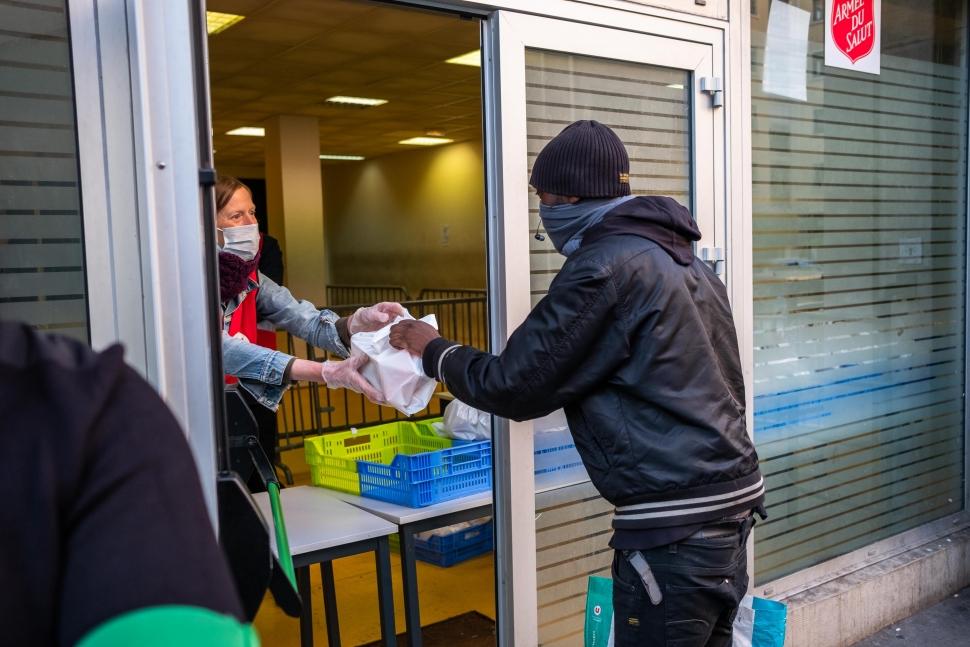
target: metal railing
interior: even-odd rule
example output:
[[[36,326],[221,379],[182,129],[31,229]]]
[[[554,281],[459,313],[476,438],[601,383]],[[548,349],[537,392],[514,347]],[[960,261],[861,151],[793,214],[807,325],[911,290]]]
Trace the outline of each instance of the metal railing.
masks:
[[[410,296],[406,288],[402,286],[388,285],[345,285],[334,284],[326,286],[326,296],[328,304],[338,304],[337,306],[331,305],[327,307],[333,309],[341,304],[360,304],[369,306],[379,302],[390,301],[398,302],[410,300]]]
[[[279,410],[279,451],[303,447],[303,437],[408,418],[394,409],[373,404],[361,395],[345,389],[331,390],[324,385],[313,383],[300,383],[287,391]],[[442,336],[454,341],[486,350],[488,343],[487,310],[485,293],[476,296],[406,301],[401,302],[416,319],[434,313]],[[285,352],[297,357],[320,361],[332,358],[327,353],[287,334]],[[426,408],[409,419],[426,419],[442,415],[444,404],[436,395]],[[350,314],[366,303],[333,306],[329,308],[341,316]],[[438,385],[436,393],[443,388]]]
[[[457,298],[479,297],[484,298],[486,295],[486,289],[456,288],[425,288],[420,291],[418,299],[421,300]]]

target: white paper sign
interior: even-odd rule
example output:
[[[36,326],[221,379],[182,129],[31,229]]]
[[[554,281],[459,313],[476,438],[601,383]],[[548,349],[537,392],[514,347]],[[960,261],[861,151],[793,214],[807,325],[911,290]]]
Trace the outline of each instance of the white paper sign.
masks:
[[[764,92],[803,101],[807,100],[807,56],[810,13],[786,3],[773,0],[770,7],[765,48],[762,87]]]
[[[880,74],[881,36],[881,0],[826,0],[825,29],[825,65],[840,68],[875,74]]]

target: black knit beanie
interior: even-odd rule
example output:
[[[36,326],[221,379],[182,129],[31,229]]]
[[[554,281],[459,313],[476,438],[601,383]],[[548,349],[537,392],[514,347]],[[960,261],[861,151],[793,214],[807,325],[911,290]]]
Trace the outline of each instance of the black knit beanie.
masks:
[[[567,126],[540,151],[534,163],[529,184],[542,192],[585,198],[601,198],[625,196],[630,194],[629,174],[629,157],[623,144],[614,131],[599,122],[591,120],[579,120]]]

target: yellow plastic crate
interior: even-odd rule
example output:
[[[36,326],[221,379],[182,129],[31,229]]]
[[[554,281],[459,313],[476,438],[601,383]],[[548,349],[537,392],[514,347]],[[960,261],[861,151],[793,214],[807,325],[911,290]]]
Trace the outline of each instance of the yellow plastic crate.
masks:
[[[312,485],[319,486],[359,495],[360,485],[356,461],[361,460],[390,464],[398,453],[409,455],[452,447],[452,440],[438,436],[429,425],[436,420],[414,422],[401,421],[349,431],[307,438],[304,444],[306,461],[310,469]]]

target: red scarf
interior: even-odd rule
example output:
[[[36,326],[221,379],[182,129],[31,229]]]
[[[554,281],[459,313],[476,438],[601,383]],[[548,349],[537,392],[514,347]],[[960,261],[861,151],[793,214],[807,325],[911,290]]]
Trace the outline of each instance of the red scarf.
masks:
[[[228,334],[233,337],[238,333],[242,333],[247,341],[273,350],[277,349],[276,331],[262,330],[258,329],[257,298],[259,287],[250,291],[236,309],[231,316]],[[258,267],[256,267],[248,274],[248,280],[258,284]],[[238,382],[237,378],[227,374],[225,378],[226,385]],[[262,233],[260,239],[260,253],[262,246]],[[255,260],[259,260],[258,254]]]

